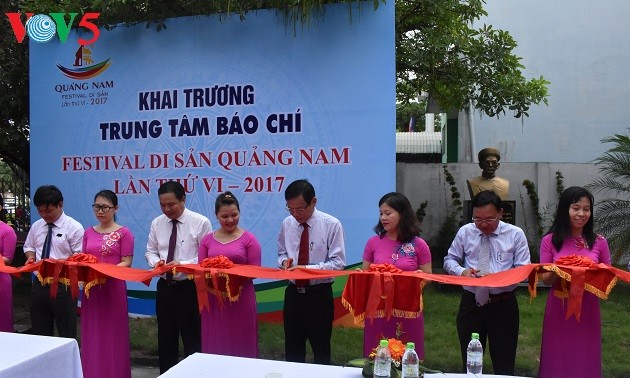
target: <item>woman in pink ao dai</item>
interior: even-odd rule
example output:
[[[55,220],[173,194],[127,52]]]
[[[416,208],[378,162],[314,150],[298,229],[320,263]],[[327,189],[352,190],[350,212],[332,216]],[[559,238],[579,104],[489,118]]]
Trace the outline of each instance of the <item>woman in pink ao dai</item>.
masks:
[[[210,293],[209,297],[210,311],[205,307],[201,315],[202,352],[215,354],[256,358],[258,354],[258,330],[256,300],[253,282],[249,280],[243,284],[238,300],[234,302],[224,299],[222,309],[216,297]],[[200,263],[205,258],[223,255],[227,257],[236,264],[261,265],[261,246],[254,235],[238,226],[240,215],[239,203],[232,193],[228,191],[218,196],[215,203],[215,214],[221,227],[217,230],[205,236],[200,245],[198,258]]]

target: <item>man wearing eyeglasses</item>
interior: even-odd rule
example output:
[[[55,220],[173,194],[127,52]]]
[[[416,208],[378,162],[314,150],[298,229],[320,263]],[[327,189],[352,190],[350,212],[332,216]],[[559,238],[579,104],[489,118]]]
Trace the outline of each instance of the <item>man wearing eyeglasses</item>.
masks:
[[[478,193],[472,198],[473,214],[472,222],[461,227],[455,237],[444,260],[444,268],[449,274],[470,277],[479,277],[489,274],[503,271],[530,263],[530,254],[525,234],[520,228],[501,221],[503,211],[500,197],[493,191],[487,190]],[[466,372],[466,349],[473,332],[478,333],[485,352],[486,338],[489,340],[491,357],[494,373],[504,375],[513,375],[514,371],[519,325],[519,310],[515,292],[517,284],[505,287],[490,288],[486,287],[463,286],[463,292],[456,321],[464,370]]]
[[[283,220],[278,238],[278,263],[280,268],[291,270],[298,268],[333,270],[342,270],[345,266],[345,252],[343,228],[339,220],[315,208],[317,201],[314,188],[308,181],[303,179],[292,182],[285,191],[286,208],[290,215]],[[285,291],[283,314],[284,322],[286,360],[293,362],[305,362],[306,354],[306,339],[310,342],[314,357],[314,362],[318,364],[331,364],[331,348],[330,344],[334,311],[332,288],[333,278],[298,280],[290,282]]]
[[[28,264],[38,260],[49,258],[53,259],[64,260],[74,254],[82,252],[82,246],[84,229],[80,223],[65,214],[63,210],[63,195],[57,187],[50,185],[38,187],[34,195],[33,201],[41,218],[34,222],[28,233],[23,247]],[[77,334],[76,319],[76,301],[72,298],[70,290],[66,285],[59,285],[56,297],[50,298],[50,285],[43,285],[37,277],[32,283],[29,307],[33,334],[48,336],[54,336],[55,323],[60,337],[76,338]]]
[[[159,186],[157,193],[162,214],[152,220],[150,228],[145,255],[150,268],[165,265],[175,267],[179,265],[197,263],[199,246],[204,236],[213,231],[211,224],[207,217],[186,208],[186,190],[178,181],[168,181]],[[187,279],[186,274],[167,272],[158,281],[156,287],[156,312],[158,327],[158,351],[160,374],[164,373],[179,362],[179,340],[181,336],[185,357],[201,351],[201,322],[198,307],[197,294],[194,281]]]

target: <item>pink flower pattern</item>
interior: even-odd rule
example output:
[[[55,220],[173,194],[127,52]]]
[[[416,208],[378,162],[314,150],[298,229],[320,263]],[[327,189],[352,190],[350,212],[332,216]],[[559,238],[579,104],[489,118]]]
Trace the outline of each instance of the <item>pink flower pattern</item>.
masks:
[[[399,246],[397,246],[392,254],[392,259],[394,263],[395,264],[398,259],[401,255],[405,258],[405,256],[412,257],[416,255],[415,248],[415,244],[412,242],[407,242],[409,243],[404,243]]]
[[[586,241],[582,235],[579,236],[575,237],[574,238],[574,247],[576,247],[578,251],[579,251],[583,249],[589,249],[589,247]],[[603,236],[598,234],[596,237],[597,240],[600,240],[604,238]]]
[[[102,257],[106,256],[110,254],[112,250],[112,246],[116,244],[120,239],[121,235],[119,231],[113,231],[113,232],[105,234],[103,234],[102,239],[101,250],[100,250]]]

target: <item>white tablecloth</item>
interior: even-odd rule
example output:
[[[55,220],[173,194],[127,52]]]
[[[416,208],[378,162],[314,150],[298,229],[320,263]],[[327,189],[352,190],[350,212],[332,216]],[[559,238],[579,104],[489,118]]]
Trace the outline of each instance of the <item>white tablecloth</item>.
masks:
[[[79,378],[83,377],[78,345],[75,339],[0,332],[0,378]]]
[[[196,353],[183,360],[160,377],[168,378],[183,377],[189,378],[198,377],[235,377],[264,378],[269,373],[281,373],[283,378],[362,378],[360,368],[308,364],[269,360],[234,357],[209,354]],[[425,374],[426,378],[465,378],[465,374]],[[483,374],[483,378],[509,378],[506,376]]]
[[[281,373],[283,378],[361,378],[361,369],[357,368],[298,363],[270,360],[245,358],[208,354],[196,353],[183,360],[160,377],[170,378],[181,377],[191,378],[196,377],[232,377],[265,378],[266,374],[274,372]]]

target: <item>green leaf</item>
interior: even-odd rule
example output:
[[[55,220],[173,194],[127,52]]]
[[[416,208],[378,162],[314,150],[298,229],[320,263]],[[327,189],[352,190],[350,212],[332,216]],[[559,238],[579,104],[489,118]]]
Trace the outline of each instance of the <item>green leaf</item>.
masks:
[[[357,358],[359,359],[354,359],[347,362],[344,366],[355,367],[360,367],[362,368],[368,360],[367,358]]]

